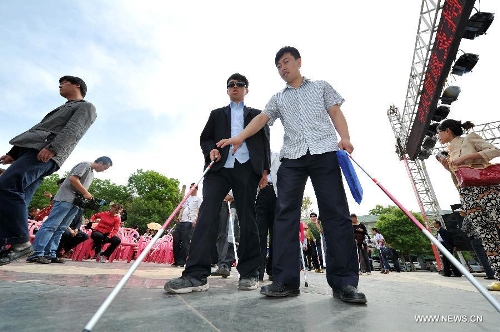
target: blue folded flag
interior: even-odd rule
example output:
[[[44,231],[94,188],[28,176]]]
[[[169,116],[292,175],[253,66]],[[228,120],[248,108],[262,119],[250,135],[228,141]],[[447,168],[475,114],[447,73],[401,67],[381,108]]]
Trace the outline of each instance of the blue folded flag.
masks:
[[[337,153],[337,157],[343,174],[349,186],[352,195],[355,201],[359,204],[361,203],[363,194],[363,190],[356,173],[348,155],[344,150],[338,150]]]

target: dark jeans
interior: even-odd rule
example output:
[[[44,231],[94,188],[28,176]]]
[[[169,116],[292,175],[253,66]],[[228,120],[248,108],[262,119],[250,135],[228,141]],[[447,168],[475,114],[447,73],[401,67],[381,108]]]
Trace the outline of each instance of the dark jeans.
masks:
[[[363,260],[366,272],[371,272],[370,262],[369,261],[367,248],[366,244],[360,243],[362,244],[357,244],[358,252],[358,253],[362,260]]]
[[[270,184],[259,191],[256,201],[256,219],[259,230],[259,234],[261,258],[261,263],[259,271],[259,278],[263,279],[265,271],[268,275],[272,276],[272,252],[273,232],[276,204],[276,195],[272,184]],[[267,257],[267,245],[268,233],[269,235],[269,257]]]
[[[443,275],[446,276],[451,276],[451,271],[453,271],[453,274],[456,276],[462,276],[462,273],[452,264],[450,262],[446,256],[445,255],[441,255],[441,259],[443,263]],[[444,247],[447,249],[452,253],[453,253],[453,249],[451,248],[446,248],[446,246]]]
[[[185,264],[189,248],[189,244],[193,227],[193,224],[190,222],[179,222],[176,226],[173,233],[173,244],[174,264],[181,265]]]
[[[381,266],[381,270],[385,270],[389,271],[390,270],[390,266],[388,261],[387,252],[387,248],[383,247],[380,247],[379,251],[379,255]]]
[[[493,277],[496,275],[495,274],[490,265],[487,258],[481,239],[471,236],[470,238],[472,246],[480,262],[484,269],[487,276],[489,277]]]
[[[110,244],[107,248],[102,254],[104,256],[108,258],[109,258],[116,248],[120,245],[121,241],[119,237],[115,236],[108,238],[109,234],[104,234],[100,232],[94,230],[91,234],[91,238],[93,239],[94,243],[95,250],[95,254],[98,255],[101,251],[102,246],[106,243],[110,243]]]
[[[297,159],[283,159],[277,174],[278,198],[274,228],[273,255],[273,276],[275,281],[294,287],[300,287],[300,274],[299,263],[296,257],[299,244],[298,234],[303,194],[307,180],[310,176],[315,191],[322,223],[327,248],[326,257],[326,277],[330,286],[336,288],[346,285],[357,287],[359,279],[357,256],[357,250],[353,237],[352,223],[346,196],[343,185],[341,172],[335,151],[318,155],[312,155],[308,153]]]
[[[319,264],[321,268],[324,268],[323,257],[322,241],[320,237],[319,239],[317,239],[315,243],[315,247],[317,255],[317,257]]]
[[[189,276],[199,280],[207,278],[211,273],[211,251],[216,241],[219,223],[221,203],[229,191],[233,189],[234,200],[240,224],[239,259],[237,269],[241,277],[257,277],[260,264],[260,254],[259,235],[255,215],[255,197],[260,176],[254,173],[250,161],[243,164],[236,161],[233,169],[223,168],[214,172],[208,172],[203,181],[203,201],[200,207],[197,223],[189,247],[189,254],[183,276]]]
[[[0,176],[0,245],[25,243],[30,241],[30,237],[28,229],[28,207],[35,192],[45,176],[49,175],[58,170],[58,166],[52,159],[45,163],[37,160],[38,150],[33,149],[21,148],[18,156],[14,163]]]
[[[73,236],[73,234],[68,228],[63,234],[60,240],[58,248],[56,253],[57,257],[61,257],[63,249],[66,254],[68,252],[82,242],[88,239],[89,237],[86,233],[79,230],[75,236]]]

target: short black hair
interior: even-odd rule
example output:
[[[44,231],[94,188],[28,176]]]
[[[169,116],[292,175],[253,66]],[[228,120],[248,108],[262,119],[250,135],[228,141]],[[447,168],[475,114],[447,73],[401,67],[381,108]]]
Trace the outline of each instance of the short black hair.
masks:
[[[317,217],[317,214],[315,212],[311,212],[310,215],[310,217],[314,216]]]
[[[80,85],[80,91],[83,98],[86,96],[87,90],[87,86],[85,82],[81,78],[73,76],[64,76],[59,79],[59,83],[61,83],[65,81],[72,83],[70,84]]]
[[[109,157],[105,156],[104,156],[97,158],[95,161],[95,163],[102,163],[104,165],[108,165],[112,166],[113,165],[112,161]]]
[[[227,80],[226,85],[232,80],[240,81],[244,82],[247,88],[249,87],[249,83],[247,78],[243,75],[238,73],[233,73]]]
[[[282,47],[277,53],[275,57],[275,65],[276,67],[279,61],[283,56],[284,54],[289,53],[293,56],[295,60],[301,58],[299,51],[294,47],[288,46],[284,46],[286,47]]]
[[[441,222],[437,220],[436,221],[435,219],[434,224],[436,224],[440,226],[442,226]]]
[[[357,215],[353,213],[349,215],[351,216],[349,217],[353,217],[357,218]]]

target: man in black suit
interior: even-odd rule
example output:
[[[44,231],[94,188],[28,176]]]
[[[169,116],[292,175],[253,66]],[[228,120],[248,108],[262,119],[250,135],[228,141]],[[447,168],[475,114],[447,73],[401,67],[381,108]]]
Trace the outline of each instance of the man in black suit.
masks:
[[[260,111],[244,105],[244,98],[248,91],[248,81],[245,76],[235,73],[227,79],[227,90],[231,103],[227,106],[212,111],[200,137],[200,143],[205,159],[205,169],[212,160],[216,161],[206,175],[203,182],[203,200],[199,212],[198,221],[192,237],[185,269],[181,277],[168,281],[164,288],[167,292],[175,294],[209,290],[207,278],[211,273],[211,250],[215,244],[218,228],[221,203],[229,190],[233,190],[236,208],[240,223],[239,261],[237,268],[240,276],[239,289],[244,290],[252,290],[258,287],[259,268],[261,260],[259,241],[259,234],[255,214],[255,199],[258,186],[265,186],[270,169],[269,127],[265,126],[254,135],[246,139],[240,149],[233,154],[229,154],[232,145],[218,150],[216,143],[224,138],[237,136]]]
[[[454,253],[454,248],[455,246],[451,234],[447,230],[443,228],[440,221],[435,221],[434,226],[437,230],[437,237],[440,242],[450,253]],[[441,257],[443,264],[443,276],[447,277],[451,277],[451,269],[455,277],[461,277],[462,273],[452,264],[451,265],[447,257],[443,254]]]

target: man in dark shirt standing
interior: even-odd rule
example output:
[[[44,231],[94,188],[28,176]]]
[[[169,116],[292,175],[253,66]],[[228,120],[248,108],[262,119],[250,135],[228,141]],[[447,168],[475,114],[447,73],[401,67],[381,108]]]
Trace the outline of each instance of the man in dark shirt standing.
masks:
[[[350,215],[352,223],[355,238],[358,250],[358,254],[363,260],[366,274],[370,276],[371,272],[370,265],[368,257],[368,249],[367,244],[364,237],[369,237],[367,230],[364,224],[359,222],[355,213]],[[360,274],[362,273],[360,269]]]
[[[453,254],[455,247],[451,234],[447,230],[443,228],[440,221],[435,221],[434,226],[437,230],[437,236],[438,240],[449,252]],[[452,276],[451,272],[452,270],[455,277],[461,277],[462,273],[451,263],[445,255],[440,255],[443,263],[443,276],[448,277]]]

